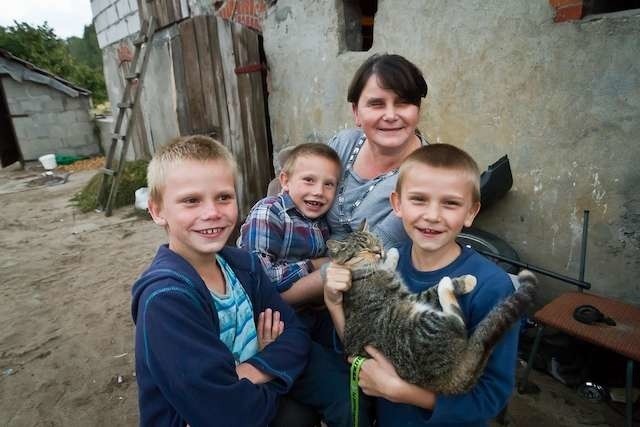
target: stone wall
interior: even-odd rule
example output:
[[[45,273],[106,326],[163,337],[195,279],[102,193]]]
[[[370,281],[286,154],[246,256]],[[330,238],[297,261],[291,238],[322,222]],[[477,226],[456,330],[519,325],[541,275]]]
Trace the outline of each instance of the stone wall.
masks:
[[[28,116],[12,118],[17,138],[24,160],[33,160],[44,154],[53,153],[71,155],[94,155],[100,152],[95,133],[94,126],[89,113],[90,101],[89,96],[70,97],[45,85],[41,85],[28,81],[18,82],[9,77],[1,77],[11,115],[18,115],[26,114]]]
[[[546,0],[520,0],[511,2],[475,0],[461,2],[410,0],[401,3],[380,0],[375,18],[373,46],[369,52],[354,52],[347,49],[344,1],[279,0],[263,20],[263,33],[271,80],[269,103],[274,149],[309,141],[325,141],[341,128],[354,126],[346,96],[348,82],[359,64],[375,51],[404,54],[422,69],[429,84],[429,93],[423,105],[419,127],[431,142],[448,142],[468,150],[483,168],[505,153],[510,157],[515,183],[508,196],[480,215],[477,224],[509,241],[526,261],[574,277],[578,274],[583,209],[591,210],[586,279],[592,282],[594,292],[640,304],[640,282],[632,279],[640,274],[640,170],[637,165],[640,155],[640,51],[640,11],[634,10],[557,23],[557,9]],[[570,289],[569,285],[545,278],[541,300]]]

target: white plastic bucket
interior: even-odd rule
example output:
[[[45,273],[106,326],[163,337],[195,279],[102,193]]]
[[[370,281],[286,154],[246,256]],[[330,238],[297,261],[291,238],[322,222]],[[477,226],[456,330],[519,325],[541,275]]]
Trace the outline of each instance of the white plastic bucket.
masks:
[[[148,201],[149,191],[147,187],[143,187],[138,189],[135,191],[135,202],[134,204],[135,208],[142,210],[146,210],[148,207]]]
[[[49,170],[54,169],[58,166],[57,165],[56,159],[54,154],[45,154],[47,155],[40,156],[38,160],[39,160],[44,168],[44,169]]]

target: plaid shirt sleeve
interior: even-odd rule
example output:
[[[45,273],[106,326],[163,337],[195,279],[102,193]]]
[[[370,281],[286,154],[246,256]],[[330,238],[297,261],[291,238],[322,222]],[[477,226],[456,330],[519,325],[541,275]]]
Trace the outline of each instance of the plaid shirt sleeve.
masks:
[[[251,252],[256,253],[262,264],[264,270],[277,290],[281,293],[289,289],[296,281],[310,273],[313,269],[310,260],[304,260],[290,264],[286,259],[280,258],[286,238],[283,218],[269,205],[257,205],[250,213],[241,229],[240,247]]]

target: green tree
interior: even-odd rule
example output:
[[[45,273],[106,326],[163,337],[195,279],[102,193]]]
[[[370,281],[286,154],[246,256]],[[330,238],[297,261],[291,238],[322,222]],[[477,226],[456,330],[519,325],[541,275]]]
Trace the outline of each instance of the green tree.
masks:
[[[98,48],[96,57],[97,38],[95,41],[95,31],[92,25],[85,27],[83,38],[69,43],[57,37],[47,23],[33,27],[27,23],[14,21],[14,26],[0,27],[0,48],[6,49],[14,55],[86,89],[90,90],[96,103],[104,102],[107,98],[102,68],[101,55]],[[78,51],[74,56],[71,52],[72,50]],[[72,49],[69,44],[75,45]]]
[[[96,33],[93,23],[84,27],[83,36],[82,38],[76,37],[71,37],[66,40],[70,53],[77,61],[86,65],[93,69],[103,69],[102,58],[102,53],[99,47]]]

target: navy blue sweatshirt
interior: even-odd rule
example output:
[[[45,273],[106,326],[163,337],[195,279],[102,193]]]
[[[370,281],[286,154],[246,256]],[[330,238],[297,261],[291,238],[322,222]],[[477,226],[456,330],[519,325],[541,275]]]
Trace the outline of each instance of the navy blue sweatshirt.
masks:
[[[496,345],[478,382],[469,392],[457,395],[437,395],[434,411],[429,411],[415,406],[393,403],[381,398],[377,400],[378,426],[414,426],[471,427],[486,426],[506,405],[514,388],[518,337],[518,325],[514,325]],[[400,260],[397,268],[410,290],[417,293],[436,285],[443,276],[455,277],[472,273],[478,281],[475,288],[471,293],[457,297],[467,323],[467,329],[471,334],[476,326],[496,304],[513,293],[513,285],[508,275],[495,264],[468,247],[463,247],[460,256],[449,265],[436,271],[422,272],[413,267],[411,259],[411,241],[399,248]]]
[[[216,425],[225,426],[266,426],[276,413],[278,396],[285,394],[305,367],[310,344],[308,335],[290,307],[283,301],[263,271],[260,262],[247,252],[227,246],[219,253],[233,270],[246,292],[252,304],[254,319],[267,308],[280,311],[285,327],[284,333],[275,341],[247,361],[261,371],[273,375],[275,379],[265,384],[255,385],[246,379],[239,380],[233,355],[219,338],[218,319],[213,300],[206,286],[194,268],[183,258],[164,245],[160,247],[150,267],[133,286],[132,313],[136,328],[136,372],[139,398],[140,426],[183,426],[188,423],[192,427]]]

